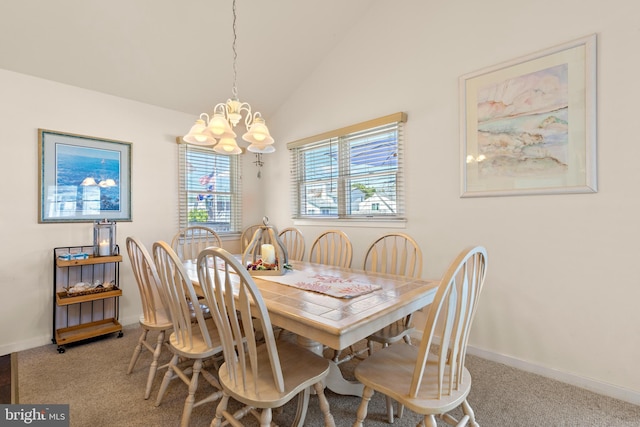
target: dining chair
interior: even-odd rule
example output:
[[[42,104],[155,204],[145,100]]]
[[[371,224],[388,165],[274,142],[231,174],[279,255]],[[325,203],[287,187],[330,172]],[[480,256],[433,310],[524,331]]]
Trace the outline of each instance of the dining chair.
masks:
[[[401,233],[389,233],[378,238],[371,244],[366,253],[363,266],[363,270],[367,271],[384,273],[407,277],[420,278],[422,273],[423,261],[422,251],[417,242],[407,234]],[[411,323],[412,316],[411,314],[405,318],[392,324],[368,337],[370,354],[373,350],[373,342],[377,342],[385,346],[403,339],[410,345],[411,341],[410,334],[414,329]]]
[[[299,395],[299,402],[296,425],[303,425],[311,386],[316,392],[323,415],[325,426],[335,426],[324,391],[323,381],[329,373],[329,360],[289,341],[275,339],[268,311],[260,291],[247,270],[232,254],[221,248],[210,248],[201,252],[197,261],[198,279],[222,339],[224,361],[218,370],[219,380],[225,392],[217,408],[212,426],[221,426],[223,419],[233,425],[238,425],[233,414],[226,410],[231,397],[249,408],[259,408],[260,412],[250,411],[259,421],[261,427],[271,426],[273,408],[279,408]],[[235,345],[241,342],[245,345]]]
[[[171,247],[165,242],[160,241],[153,244],[153,254],[164,297],[167,302],[173,325],[173,331],[170,335],[169,342],[173,354],[161,384],[155,405],[159,406],[171,381],[179,377],[188,387],[188,393],[184,406],[180,426],[188,427],[192,408],[222,398],[222,389],[215,375],[209,369],[217,370],[217,364],[221,358],[222,348],[221,340],[213,320],[205,317],[193,285],[181,261]],[[197,401],[195,400],[200,375],[215,388],[214,392]]]
[[[323,233],[316,238],[312,244],[309,256],[309,262],[349,268],[352,261],[352,244],[348,236],[343,231],[337,230],[330,230]]]
[[[471,376],[465,365],[466,349],[473,319],[486,274],[487,254],[485,247],[478,246],[463,250],[453,261],[443,276],[433,301],[429,308],[420,346],[398,343],[375,352],[355,367],[354,375],[364,386],[362,398],[353,427],[362,427],[367,414],[368,403],[376,390],[424,417],[419,426],[436,427],[436,416],[448,424],[459,426],[478,426],[474,413],[467,400],[471,385]],[[461,405],[463,416],[457,421],[449,412]]]
[[[182,261],[190,260],[195,260],[199,252],[205,248],[211,246],[222,247],[222,242],[220,236],[211,228],[203,226],[190,226],[180,230],[174,236],[171,243],[171,247]]]
[[[289,227],[284,229],[279,233],[279,237],[286,248],[288,256],[288,260],[297,260],[301,261],[304,259],[305,249],[305,241],[304,237],[302,233],[298,228],[294,227]]]
[[[363,269],[367,271],[384,273],[407,277],[419,278],[422,274],[423,258],[421,249],[416,241],[408,235],[403,233],[388,233],[376,239],[369,247],[366,253],[363,265]],[[384,347],[403,339],[407,344],[411,344],[411,334],[415,329],[412,324],[412,313],[407,316],[389,325],[367,337],[367,351],[370,356],[374,350],[374,342],[380,343]],[[393,400],[387,396],[388,422],[393,423],[394,417]],[[398,417],[402,418],[403,406],[398,403]]]
[[[149,399],[153,381],[159,367],[159,360],[163,347],[168,347],[167,339],[173,325],[171,321],[167,306],[161,297],[160,280],[158,276],[154,262],[146,248],[137,237],[129,236],[126,240],[126,246],[136,283],[137,283],[143,312],[139,319],[139,323],[142,329],[142,333],[135,348],[128,367],[127,374],[131,374],[144,348],[154,355],[149,366],[144,398]],[[147,341],[150,330],[157,333],[155,342]]]

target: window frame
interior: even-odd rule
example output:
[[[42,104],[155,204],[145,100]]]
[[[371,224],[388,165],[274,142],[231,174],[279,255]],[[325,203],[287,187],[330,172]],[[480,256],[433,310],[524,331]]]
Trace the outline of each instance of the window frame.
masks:
[[[386,116],[338,129],[288,143],[286,147],[290,150],[291,168],[291,210],[294,223],[298,225],[315,225],[340,223],[341,225],[370,226],[372,222],[380,222],[391,227],[403,226],[406,221],[404,207],[405,198],[404,181],[404,149],[403,128],[407,118],[406,113],[400,112]],[[380,135],[395,131],[397,169],[388,169],[380,172],[380,176],[396,175],[393,182],[395,197],[395,213],[383,212],[379,213],[355,214],[350,208],[353,201],[351,195],[351,183],[365,177],[349,170],[353,161],[350,150],[362,135]],[[337,200],[337,213],[329,215],[309,214],[301,211],[307,193],[303,193],[305,187],[320,184],[320,180],[315,182],[305,177],[304,168],[305,154],[312,150],[330,150],[333,144],[337,155],[335,176],[331,175],[327,181],[331,190]],[[372,139],[371,144],[377,143]]]
[[[222,236],[239,234],[242,229],[242,164],[240,156],[227,156],[216,153],[210,148],[185,143],[181,138],[177,138],[179,154],[178,159],[178,223],[179,229],[183,229],[190,225],[201,225],[212,228],[217,233]],[[202,154],[208,156],[229,159],[230,191],[211,191],[207,189],[203,189],[194,192],[205,194],[229,197],[229,216],[228,229],[223,229],[212,221],[189,221],[189,206],[194,203],[193,197],[194,191],[187,188],[188,182],[187,171],[189,170],[188,159],[189,152]]]

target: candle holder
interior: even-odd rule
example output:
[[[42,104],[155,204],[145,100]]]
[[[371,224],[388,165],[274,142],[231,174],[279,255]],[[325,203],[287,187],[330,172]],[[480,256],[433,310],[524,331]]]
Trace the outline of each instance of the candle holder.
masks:
[[[93,234],[93,248],[95,257],[104,256],[110,256],[119,254],[116,242],[116,222],[105,219],[103,221],[94,221]]]
[[[263,218],[263,225],[256,229],[250,242],[244,252],[242,258],[243,263],[247,268],[251,275],[283,275],[286,269],[289,268],[287,249],[279,237],[276,227],[269,225],[268,217]]]

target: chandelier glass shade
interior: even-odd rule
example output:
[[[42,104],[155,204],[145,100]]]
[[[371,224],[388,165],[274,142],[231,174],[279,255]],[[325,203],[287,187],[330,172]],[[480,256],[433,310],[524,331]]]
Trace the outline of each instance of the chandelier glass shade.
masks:
[[[246,131],[241,138],[250,144],[246,150],[258,154],[271,153],[276,150],[273,146],[274,140],[271,136],[263,118],[259,112],[253,112],[249,104],[238,99],[236,82],[237,78],[236,63],[237,54],[236,49],[236,0],[233,0],[233,62],[234,80],[232,92],[233,97],[225,102],[216,105],[212,114],[202,113],[190,130],[188,134],[183,137],[184,141],[190,144],[202,146],[212,146],[216,153],[230,155],[241,154],[242,150],[235,141],[237,136],[233,129],[244,119]]]

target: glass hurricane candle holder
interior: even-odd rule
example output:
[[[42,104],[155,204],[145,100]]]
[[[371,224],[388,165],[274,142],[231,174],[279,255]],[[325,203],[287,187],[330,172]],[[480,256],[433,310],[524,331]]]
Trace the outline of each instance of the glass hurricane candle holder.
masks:
[[[93,242],[94,256],[111,256],[117,254],[116,239],[116,222],[105,219],[101,221],[95,221],[93,229],[94,235]]]

